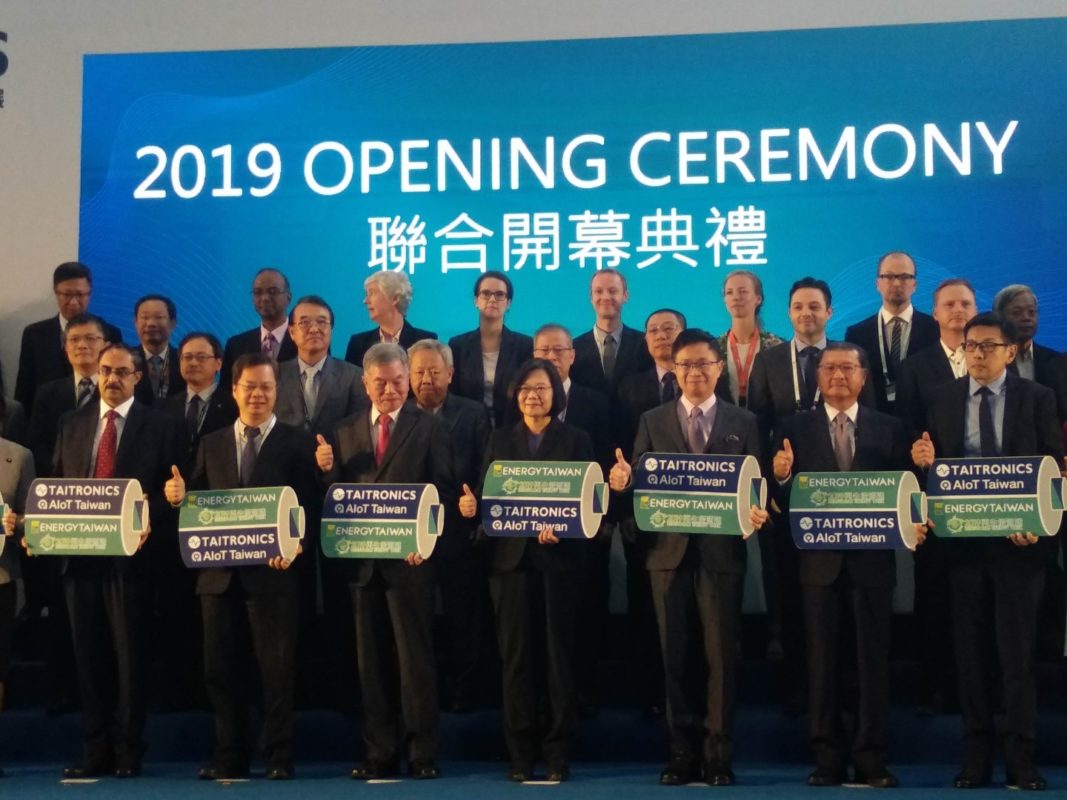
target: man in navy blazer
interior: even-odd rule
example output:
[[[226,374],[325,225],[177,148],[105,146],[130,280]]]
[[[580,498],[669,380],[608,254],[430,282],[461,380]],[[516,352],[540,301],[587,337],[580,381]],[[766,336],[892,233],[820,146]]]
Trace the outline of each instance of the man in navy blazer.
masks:
[[[257,327],[230,337],[226,342],[219,384],[224,387],[232,386],[232,369],[237,358],[245,354],[263,352],[279,363],[296,358],[296,348],[289,334],[287,312],[291,298],[291,289],[287,278],[279,269],[268,267],[259,270],[254,277],[251,293],[255,310],[261,321]]]
[[[175,303],[168,297],[158,294],[149,294],[138,299],[134,308],[134,323],[145,365],[145,376],[137,385],[136,393],[139,400],[145,404],[158,405],[171,395],[184,393],[185,383],[181,373],[177,350],[169,341],[177,323],[177,311]]]
[[[681,785],[701,779],[713,786],[733,785],[732,741],[736,678],[737,640],[746,549],[741,536],[691,535],[673,532],[647,534],[652,540],[645,563],[651,582],[666,680],[667,718],[671,738],[670,761],[659,777],[661,785]],[[660,405],[641,417],[633,449],[635,460],[649,452],[703,453],[759,456],[758,431],[754,414],[718,400],[714,391],[726,365],[718,340],[703,330],[689,328],[677,335],[672,348],[675,375],[682,394],[678,400]],[[692,620],[698,619],[702,630],[707,680],[705,693],[695,686],[690,662]],[[610,473],[610,487],[617,492],[631,488],[632,467],[617,448],[617,461]],[[749,515],[757,529],[767,520],[767,512],[754,506]]]
[[[938,325],[932,317],[915,309],[911,302],[917,283],[916,265],[912,256],[900,251],[892,251],[882,256],[877,263],[876,287],[882,299],[882,306],[876,314],[849,327],[843,338],[864,348],[873,370],[867,381],[873,386],[878,410],[888,413],[893,413],[901,364],[904,359],[933,345],[938,341]]]

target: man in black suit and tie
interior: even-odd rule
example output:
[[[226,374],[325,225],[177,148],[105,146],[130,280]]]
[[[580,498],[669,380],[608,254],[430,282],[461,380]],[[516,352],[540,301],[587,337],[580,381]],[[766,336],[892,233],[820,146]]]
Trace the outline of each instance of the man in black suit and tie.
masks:
[[[745,561],[745,545],[741,537],[658,532],[653,534],[646,561],[652,588],[666,680],[667,718],[671,739],[670,761],[659,777],[661,785],[682,785],[701,779],[713,786],[733,785],[732,740],[736,680],[737,638]],[[649,452],[695,453],[758,456],[759,452],[758,429],[752,413],[718,401],[714,389],[726,365],[718,341],[704,330],[688,329],[679,333],[673,345],[674,372],[682,396],[642,415],[633,448],[634,460]],[[702,629],[707,682],[703,692],[693,676],[689,659],[695,618]],[[609,477],[611,488],[620,492],[631,488],[632,468],[619,448]],[[753,505],[749,516],[757,529],[767,520],[767,512]]]
[[[847,765],[852,762],[856,782],[879,788],[897,787],[897,779],[887,768],[886,732],[889,704],[889,652],[893,589],[896,579],[895,553],[891,550],[826,550],[799,550],[797,560],[801,588],[808,662],[810,737],[817,767],[808,777],[809,786],[836,786],[847,781]],[[843,342],[828,344],[818,355],[817,372],[822,402],[814,409],[786,419],[779,430],[773,470],[779,502],[786,515],[793,475],[803,472],[903,470],[909,466],[907,437],[898,419],[858,404],[861,390],[868,377],[867,353],[858,345]],[[856,715],[855,732],[848,732],[843,718],[842,685],[850,683],[842,674],[855,672],[858,695],[849,711]],[[843,619],[854,623],[855,663],[841,654],[842,642],[851,638],[842,632]]]
[[[479,670],[486,647],[489,608],[487,548],[474,546],[477,521],[464,519],[461,515],[445,513],[445,533],[435,546],[434,561],[441,599],[447,640],[443,649],[449,666],[445,679],[451,695],[444,709],[456,712],[470,711],[480,695]],[[448,430],[452,449],[455,485],[476,485],[481,479],[480,469],[491,428],[488,411],[482,403],[455,394],[450,389],[453,372],[451,347],[436,340],[426,339],[415,343],[408,351],[412,390],[419,408],[440,418]]]
[[[288,330],[288,308],[292,297],[288,278],[279,269],[268,267],[259,270],[254,277],[251,292],[255,310],[261,321],[257,327],[233,336],[226,342],[219,384],[224,387],[232,386],[232,367],[237,358],[247,353],[264,353],[280,364],[296,357],[296,349]]]
[[[884,302],[878,313],[851,326],[846,331],[845,340],[863,347],[874,370],[868,382],[873,386],[878,409],[886,413],[893,413],[901,364],[905,358],[936,344],[938,337],[938,326],[932,317],[916,310],[910,302],[917,285],[916,265],[911,256],[901,251],[892,251],[882,256],[877,264],[876,287]]]
[[[994,720],[999,696],[1004,708],[1003,742],[1008,786],[1041,791],[1047,784],[1035,766],[1037,715],[1035,668],[1036,621],[1048,563],[1056,557],[1056,541],[1020,531],[1005,537],[950,541],[948,577],[952,600],[959,699],[964,725],[963,765],[954,782],[957,788],[976,788],[990,783],[996,728]],[[926,430],[911,448],[914,465],[926,471],[936,458],[1050,456],[1062,463],[1063,449],[1052,390],[1017,376],[1007,368],[1017,354],[1016,334],[1010,321],[994,313],[980,313],[966,324],[964,345],[968,374],[945,387],[931,402]],[[994,687],[993,652],[999,665],[1000,693]]]
[[[1050,388],[1057,393],[1057,414],[1062,425],[1067,419],[1067,377],[1057,351],[1039,344],[1034,339],[1038,330],[1039,312],[1036,296],[1028,286],[1021,284],[1012,284],[999,290],[993,299],[993,311],[1005,317],[1014,327],[1017,338],[1017,357],[1009,364],[1008,369],[1023,378],[1034,381]]]
[[[129,557],[84,556],[64,558],[61,569],[73,636],[83,721],[83,754],[81,762],[64,770],[65,779],[90,778],[110,773],[123,779],[140,775],[146,705],[145,632],[147,602],[146,569],[142,553]],[[54,476],[66,478],[137,478],[149,501],[151,530],[171,530],[175,523],[161,491],[182,449],[180,426],[170,417],[135,400],[134,390],[143,373],[139,350],[112,343],[101,352],[99,360],[100,399],[61,419],[54,460]]]
[[[392,342],[405,349],[421,339],[437,339],[436,333],[416,328],[406,321],[406,316],[413,298],[413,289],[407,276],[404,272],[384,271],[374,273],[364,281],[365,296],[363,303],[367,309],[370,319],[377,324],[376,328],[353,335],[349,340],[344,360],[356,366],[362,366],[365,353],[375,344],[381,342]]]
[[[22,335],[19,364],[14,397],[28,413],[33,407],[36,390],[43,384],[72,374],[70,364],[66,356],[62,335],[71,319],[88,313],[92,289],[92,276],[89,267],[77,262],[66,262],[55,268],[53,275],[53,288],[59,312],[57,316],[44,319],[26,326]],[[121,334],[117,327],[100,320],[105,341],[121,342]]]
[[[652,362],[640,332],[623,325],[622,310],[629,298],[625,277],[619,271],[608,268],[597,272],[591,280],[590,297],[597,318],[593,329],[574,339],[575,359],[572,374],[576,382],[600,392],[613,402],[617,395],[619,384],[625,376],[651,369]]]
[[[225,427],[232,425],[237,416],[237,409],[230,387],[225,387],[218,380],[222,363],[222,346],[214,335],[206,332],[194,331],[186,335],[180,342],[177,353],[182,378],[185,383],[185,391],[171,394],[162,404],[162,409],[185,424],[188,446],[184,463],[191,466],[194,461],[199,442],[203,436]]]
[[[407,758],[409,776],[418,779],[437,778],[438,717],[437,680],[432,638],[434,574],[417,552],[400,561],[355,558],[344,565],[350,588],[356,626],[358,667],[365,717],[366,761],[351,772],[352,779],[371,780],[395,775],[400,758]],[[448,430],[438,418],[407,402],[410,387],[407,353],[396,343],[379,342],[366,351],[363,362],[365,385],[372,407],[338,424],[332,446],[321,435],[315,457],[329,484],[336,481],[363,483],[433,483],[445,508],[453,508],[457,496]]]
[[[248,731],[248,677],[242,674],[242,631],[249,631],[263,694],[263,727],[261,736],[268,780],[285,780],[293,778],[293,720],[298,609],[297,581],[289,560],[277,556],[266,565],[202,569],[197,572],[196,593],[200,596],[204,631],[204,673],[206,689],[215,713],[215,744],[210,762],[197,775],[205,781],[247,777],[252,749]],[[321,495],[314,469],[314,439],[300,427],[287,425],[275,417],[278,365],[268,354],[253,353],[240,356],[234,364],[232,393],[239,411],[235,424],[203,436],[188,485],[189,490],[215,490],[247,487],[292,486],[302,506],[319,501]],[[165,488],[167,500],[177,508],[185,498],[186,484],[176,467]]]
[[[136,391],[138,400],[147,405],[159,404],[172,394],[184,394],[185,387],[176,350],[169,341],[177,323],[177,310],[173,300],[162,295],[152,294],[141,298],[136,302],[134,310],[134,323],[145,363],[145,377],[138,384]]]

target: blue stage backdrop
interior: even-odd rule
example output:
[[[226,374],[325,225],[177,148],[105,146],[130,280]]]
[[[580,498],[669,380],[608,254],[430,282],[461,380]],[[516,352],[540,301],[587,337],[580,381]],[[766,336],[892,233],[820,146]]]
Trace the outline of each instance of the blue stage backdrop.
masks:
[[[506,269],[517,287],[508,325],[528,332],[549,319],[583,331],[593,323],[586,285],[597,269],[617,266],[629,279],[628,323],[640,326],[646,313],[663,305],[681,308],[693,323],[721,333],[729,322],[720,298],[722,277],[733,267],[755,269],[766,286],[766,327],[787,333],[786,290],[793,280],[808,273],[829,280],[835,294],[831,336],[876,309],[875,259],[887,249],[913,252],[920,270],[916,306],[928,310],[937,281],[962,274],[976,283],[981,307],[1007,282],[1030,282],[1042,302],[1040,341],[1067,347],[1065,264],[1067,248],[1067,19],[739,34],[488,44],[102,55],[85,57],[80,255],[98,274],[94,308],[132,333],[132,302],[147,291],[168,293],[179,304],[180,332],[202,327],[226,336],[255,324],[248,288],[255,269],[271,264],[291,276],[294,296],[314,292],[329,298],[338,313],[335,343],[371,326],[361,305],[363,279],[378,269],[406,270],[416,286],[411,321],[447,336],[476,326],[471,286],[482,269]]]

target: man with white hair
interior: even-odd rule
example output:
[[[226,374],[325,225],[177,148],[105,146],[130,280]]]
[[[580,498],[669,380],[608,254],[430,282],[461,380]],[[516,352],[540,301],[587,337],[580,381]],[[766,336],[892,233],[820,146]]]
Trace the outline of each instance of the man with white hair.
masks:
[[[354,335],[350,338],[345,355],[345,360],[362,368],[363,357],[372,346],[380,342],[396,343],[405,349],[422,339],[437,339],[436,333],[419,329],[408,323],[406,316],[413,297],[413,288],[405,273],[391,271],[381,271],[373,274],[364,281],[364,304],[372,321],[377,324],[376,328]]]

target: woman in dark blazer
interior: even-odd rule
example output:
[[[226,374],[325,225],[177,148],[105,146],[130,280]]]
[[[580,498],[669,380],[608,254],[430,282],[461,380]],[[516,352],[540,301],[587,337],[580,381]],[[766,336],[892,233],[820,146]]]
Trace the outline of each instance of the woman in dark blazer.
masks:
[[[569,777],[568,752],[575,716],[574,644],[576,612],[580,599],[581,564],[586,542],[559,539],[547,525],[536,538],[496,538],[491,563],[490,587],[497,621],[497,634],[503,670],[503,701],[505,736],[511,761],[508,779],[519,782],[531,780],[540,738],[540,749],[547,766],[547,781],[563,781]],[[555,368],[547,360],[533,359],[524,363],[514,375],[515,403],[522,420],[513,427],[498,429],[493,433],[486,453],[483,474],[495,460],[595,461],[593,447],[587,433],[557,420],[565,401],[562,384]],[[477,497],[466,484],[459,506],[462,516],[470,518],[477,514]],[[539,731],[537,691],[541,683],[548,695],[548,711],[543,730]],[[544,676],[537,676],[535,666],[542,667]],[[543,649],[543,660],[534,655]]]
[[[513,331],[504,326],[505,315],[513,300],[513,284],[503,272],[489,271],[479,276],[474,286],[474,303],[479,312],[479,325],[477,329],[453,337],[448,341],[453,353],[454,369],[452,392],[485,404],[495,427],[499,428],[514,421],[514,408],[508,396],[508,388],[517,368],[532,357],[532,338]]]

